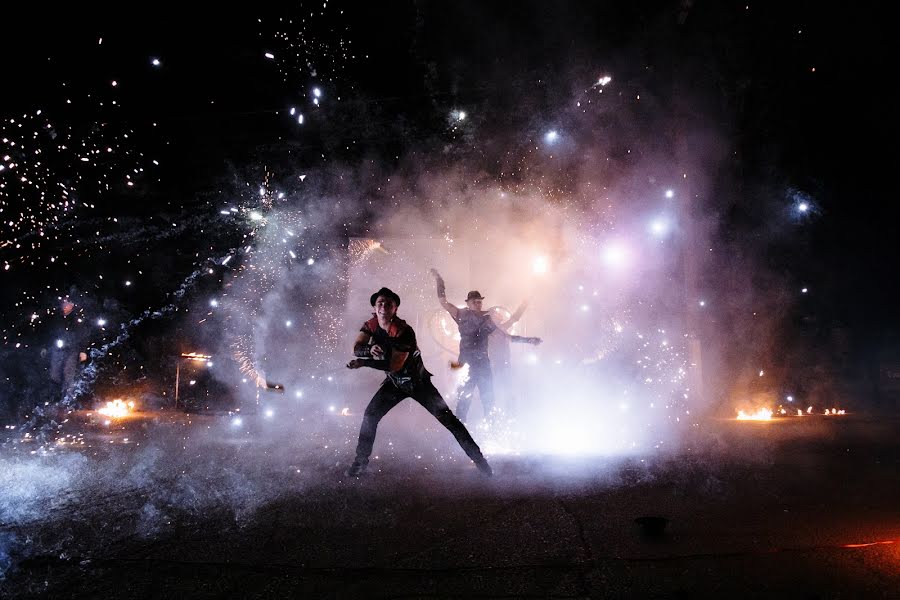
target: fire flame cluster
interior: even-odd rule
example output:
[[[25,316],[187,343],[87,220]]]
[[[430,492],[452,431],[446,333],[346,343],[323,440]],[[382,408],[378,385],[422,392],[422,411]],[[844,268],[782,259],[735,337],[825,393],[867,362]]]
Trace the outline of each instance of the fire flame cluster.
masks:
[[[773,415],[773,410],[766,408],[761,408],[749,414],[742,410],[739,410],[737,414],[737,420],[771,420]]]
[[[763,407],[749,413],[743,410],[738,410],[736,420],[747,421],[771,421],[775,412],[767,407]],[[828,416],[846,415],[846,410],[842,409],[833,408],[824,410],[823,415]],[[805,416],[805,414],[813,414],[813,407],[810,406],[805,413],[801,410],[797,410],[797,416]],[[787,415],[788,411],[782,407],[778,412],[781,415]]]
[[[135,403],[131,401],[126,402],[120,399],[117,399],[107,402],[105,407],[101,408],[97,411],[100,414],[113,418],[120,418],[126,416],[132,412],[135,407]]]

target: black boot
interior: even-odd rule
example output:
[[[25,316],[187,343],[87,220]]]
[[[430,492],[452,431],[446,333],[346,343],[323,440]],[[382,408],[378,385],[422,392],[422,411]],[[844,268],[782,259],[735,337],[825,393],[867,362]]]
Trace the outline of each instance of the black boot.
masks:
[[[367,467],[367,461],[361,461],[358,459],[356,459],[345,472],[345,475],[349,477],[358,477],[364,473]]]
[[[493,472],[491,467],[485,458],[482,456],[480,459],[474,460],[475,465],[483,476],[489,478],[493,476]]]

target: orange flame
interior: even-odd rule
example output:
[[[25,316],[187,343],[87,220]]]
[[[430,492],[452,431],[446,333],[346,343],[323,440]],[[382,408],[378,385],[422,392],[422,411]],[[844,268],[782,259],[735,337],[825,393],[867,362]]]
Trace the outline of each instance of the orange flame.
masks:
[[[98,413],[112,418],[121,418],[126,416],[134,410],[135,404],[133,401],[126,402],[120,399],[117,399],[107,402],[105,407],[97,410]]]
[[[772,420],[773,411],[768,408],[761,408],[749,414],[742,410],[738,410],[736,420],[748,420],[765,421]]]

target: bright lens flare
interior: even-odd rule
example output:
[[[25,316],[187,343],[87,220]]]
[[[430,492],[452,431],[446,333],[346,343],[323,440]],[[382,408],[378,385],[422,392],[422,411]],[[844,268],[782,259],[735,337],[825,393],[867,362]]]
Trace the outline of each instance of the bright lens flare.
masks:
[[[603,261],[609,266],[615,268],[621,268],[627,263],[628,257],[627,250],[622,246],[618,244],[610,244],[603,250],[602,255]]]
[[[533,260],[532,269],[535,274],[540,275],[547,273],[549,269],[549,259],[545,256],[538,256]]]
[[[653,235],[657,237],[663,237],[667,233],[668,229],[668,225],[666,221],[661,218],[657,218],[652,221],[650,225],[650,230]]]

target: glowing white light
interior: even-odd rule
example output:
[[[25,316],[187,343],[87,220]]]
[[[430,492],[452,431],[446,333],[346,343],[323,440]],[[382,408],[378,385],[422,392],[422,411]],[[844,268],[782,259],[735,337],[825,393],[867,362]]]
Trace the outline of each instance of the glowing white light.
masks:
[[[558,140],[559,136],[558,132],[555,130],[551,130],[546,133],[544,137],[546,142],[552,144]]]
[[[801,293],[805,293],[804,294],[808,292],[808,288],[804,287],[803,289],[802,287]]]
[[[124,283],[125,286],[127,287],[132,285],[132,282],[130,280],[126,280]]]
[[[307,261],[307,265],[313,265],[315,262],[316,261],[312,258],[309,258]]]
[[[794,401],[794,399],[792,395],[788,395],[786,398],[787,401],[792,402]]]
[[[674,196],[674,190],[670,189],[669,189],[665,191],[665,197],[669,199],[673,198]]]
[[[266,195],[266,191],[264,187],[260,187],[259,192],[260,196],[264,196],[263,197]]]
[[[270,418],[274,416],[274,411],[271,409],[267,409],[265,412],[265,416],[268,418]]]
[[[213,366],[213,362],[211,361],[207,361],[206,364],[207,367],[210,368]]]
[[[807,212],[809,209],[809,204],[806,202],[801,202],[797,207],[800,212],[803,213]]]
[[[151,64],[154,66],[159,67],[161,64],[160,60],[158,58],[154,58],[151,60]]]
[[[302,125],[304,122],[304,116],[303,114],[299,114],[297,118],[297,120],[298,124]]]
[[[106,319],[100,318],[97,321],[97,325],[101,327],[104,327],[107,323]]]
[[[334,412],[336,410],[334,405],[329,406],[329,412]]]
[[[668,229],[668,225],[666,221],[661,218],[657,218],[651,222],[650,229],[653,234],[658,237],[662,237],[667,233]]]
[[[617,244],[611,244],[604,249],[603,254],[603,259],[606,264],[612,267],[616,267],[616,268],[624,266],[627,260],[628,256],[625,248]]]
[[[256,211],[251,211],[249,215],[250,219],[253,221],[259,221],[263,219],[263,218],[262,214]]]
[[[581,304],[581,309],[584,313],[585,312],[589,311],[589,306],[586,304],[582,305]]]
[[[292,321],[288,320],[284,322],[286,327],[291,327],[292,325]]]
[[[705,300],[700,300],[699,302],[699,306],[701,307],[705,307],[706,305],[706,304]]]
[[[296,108],[295,107],[291,107],[290,109],[290,113],[288,113],[292,116],[294,116],[296,112]]]
[[[219,304],[217,300],[216,299],[212,299],[209,304],[210,304],[211,307],[218,307]]]
[[[237,427],[241,426],[242,424],[242,420],[240,417],[236,417],[232,419],[232,426]]]
[[[764,370],[760,370],[758,376],[759,374],[759,378],[760,377],[764,376]]]
[[[611,82],[612,80],[611,76],[606,75],[600,77],[597,82],[597,85],[600,85],[601,87],[605,86]]]
[[[313,88],[312,92],[314,97],[316,98],[320,98],[322,94],[320,88],[316,87],[317,88]]]
[[[547,257],[543,256],[537,256],[533,261],[532,269],[535,274],[543,274],[547,272],[549,268],[549,261]]]
[[[461,121],[466,119],[467,115],[465,111],[459,111],[457,116],[458,120],[460,120]]]
[[[274,55],[271,53],[267,52],[263,55],[268,59],[274,59]]]
[[[295,392],[295,396],[298,398],[302,398],[303,396],[303,392],[299,390]]]
[[[190,380],[188,384],[192,386],[196,384],[196,380]]]
[[[533,353],[528,355],[527,359],[529,363],[530,364],[537,364],[538,362],[538,356]]]
[[[59,348],[63,348],[64,346],[64,341],[60,339],[57,339],[56,342],[56,347]]]

